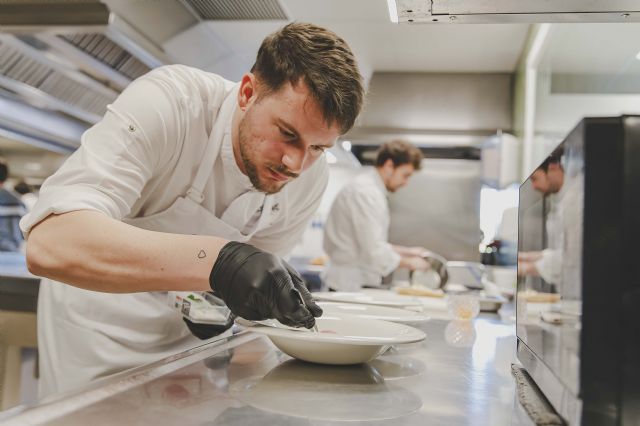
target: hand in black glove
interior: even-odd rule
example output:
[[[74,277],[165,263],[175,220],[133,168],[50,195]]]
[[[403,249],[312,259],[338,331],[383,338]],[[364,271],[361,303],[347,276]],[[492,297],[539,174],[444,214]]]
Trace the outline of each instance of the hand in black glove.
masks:
[[[276,256],[260,250],[250,245],[237,242],[229,242],[221,250],[210,274],[210,284],[212,289],[227,305],[234,314],[249,320],[261,320],[274,318],[287,326],[312,328],[315,324],[315,317],[322,315],[322,309],[315,304],[301,277],[288,263]]]

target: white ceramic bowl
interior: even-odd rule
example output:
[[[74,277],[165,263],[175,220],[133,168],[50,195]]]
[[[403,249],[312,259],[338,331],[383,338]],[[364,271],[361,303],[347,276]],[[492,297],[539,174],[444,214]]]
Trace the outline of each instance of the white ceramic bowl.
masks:
[[[323,316],[316,319],[319,333],[303,329],[293,330],[285,326],[275,327],[256,325],[250,330],[267,335],[276,346],[285,353],[297,359],[320,364],[343,365],[363,363],[375,358],[387,349],[391,345],[417,342],[422,340],[427,336],[421,331],[410,326],[384,321],[346,316]]]

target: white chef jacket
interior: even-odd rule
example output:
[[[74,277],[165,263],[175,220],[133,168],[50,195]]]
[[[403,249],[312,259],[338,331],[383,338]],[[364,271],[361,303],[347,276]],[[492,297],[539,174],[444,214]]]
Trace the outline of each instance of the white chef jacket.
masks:
[[[257,193],[235,162],[229,130],[237,102],[237,86],[216,75],[180,65],[160,67],[133,82],[108,109],[103,119],[83,134],[81,146],[43,186],[38,201],[31,212],[21,220],[21,227],[26,236],[34,225],[50,215],[79,210],[94,210],[129,223],[152,222],[188,194],[232,230],[243,231],[243,227],[255,224],[256,209],[266,206],[271,211],[252,229],[248,243],[283,256],[293,247],[319,203],[328,180],[328,166],[321,159],[263,204],[264,197]],[[111,294],[88,291],[43,278],[38,305],[38,332],[42,371],[41,395],[68,390],[90,380],[164,357],[198,343],[189,333],[179,315],[157,300],[157,293]],[[200,194],[189,194],[208,153],[214,151],[213,167]],[[198,217],[194,216],[196,223],[166,227],[177,229],[200,228]],[[163,229],[162,220],[154,229],[175,232],[171,229]]]
[[[329,262],[322,277],[332,289],[346,291],[359,290],[363,285],[379,285],[382,277],[397,269],[401,258],[388,242],[388,234],[390,219],[386,188],[377,170],[373,169],[360,174],[343,188],[335,198],[326,223],[323,243],[324,249],[329,257]]]
[[[583,225],[582,207],[584,203],[584,178],[565,178],[564,184],[557,193],[548,195],[549,209],[546,216],[547,247],[542,251],[542,256],[536,263],[536,267],[541,277],[549,284],[555,284],[555,290],[562,294],[563,299],[581,299],[581,288],[574,283],[581,283],[581,264],[582,242],[580,229]]]
[[[69,158],[57,172],[46,180],[41,190],[39,199],[31,212],[22,219],[21,228],[27,237],[31,228],[49,215],[79,210],[96,210],[116,219],[149,216],[166,209],[190,187],[213,126],[230,126],[233,110],[225,117],[217,117],[221,97],[227,102],[236,102],[237,86],[219,76],[183,65],[171,65],[158,68],[133,82],[109,107],[103,119],[83,134],[81,147]],[[281,256],[288,254],[301,235],[308,221],[317,208],[328,181],[328,168],[325,161],[318,161],[297,179],[289,183],[276,196],[277,219],[267,228],[255,234],[250,243]],[[204,192],[202,205],[219,216],[233,200],[243,193],[254,190],[247,176],[242,173],[235,163],[231,144],[222,145],[218,160]],[[202,126],[202,137],[194,139],[192,126]],[[249,217],[255,212],[248,209],[245,213]],[[237,218],[241,222],[246,218]]]

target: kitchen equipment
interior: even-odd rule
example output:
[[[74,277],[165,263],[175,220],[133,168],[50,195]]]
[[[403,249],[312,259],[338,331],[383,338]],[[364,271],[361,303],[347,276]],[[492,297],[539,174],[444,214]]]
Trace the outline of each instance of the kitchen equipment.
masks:
[[[584,118],[534,173],[537,178],[542,172],[556,185],[544,195],[533,187],[534,174],[520,186],[518,256],[521,263],[534,263],[519,269],[516,297],[517,356],[525,369],[558,413],[571,425],[635,425],[640,416],[638,400],[640,385],[640,350],[638,308],[640,304],[638,246],[640,239],[640,167],[640,116],[624,116],[612,118]]]
[[[508,301],[506,298],[498,295],[482,295],[478,297],[478,301],[480,306],[480,311],[485,312],[498,312],[502,305]]]
[[[446,265],[449,277],[448,282],[452,284],[457,284],[462,285],[470,289],[475,289],[479,290],[483,289],[482,279],[485,269],[484,265],[478,262],[460,261],[449,261]]]
[[[319,333],[294,331],[285,328],[256,325],[250,329],[254,332],[265,334],[283,352],[297,359],[321,364],[340,365],[356,364],[366,362],[383,353],[389,346],[397,344],[419,342],[427,336],[420,330],[406,325],[383,321],[342,315],[343,316],[323,316],[315,320],[319,329]]]
[[[425,287],[433,289],[440,289],[445,286],[449,278],[449,274],[447,268],[447,260],[442,256],[434,252],[427,251],[421,256],[429,263],[430,267],[427,271],[411,271],[410,276],[410,280],[412,285]]]
[[[230,319],[231,312],[224,302],[209,292],[179,292],[171,291],[167,293],[167,304],[184,317],[194,323],[214,325],[225,325]]]

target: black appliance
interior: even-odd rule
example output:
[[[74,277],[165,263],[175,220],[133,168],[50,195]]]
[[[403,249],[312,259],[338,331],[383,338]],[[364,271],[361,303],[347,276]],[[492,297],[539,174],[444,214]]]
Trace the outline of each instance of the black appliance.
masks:
[[[558,413],[571,425],[640,425],[640,116],[624,116],[612,118],[585,118],[520,187],[518,256],[519,268],[517,299],[517,351],[520,362]]]

